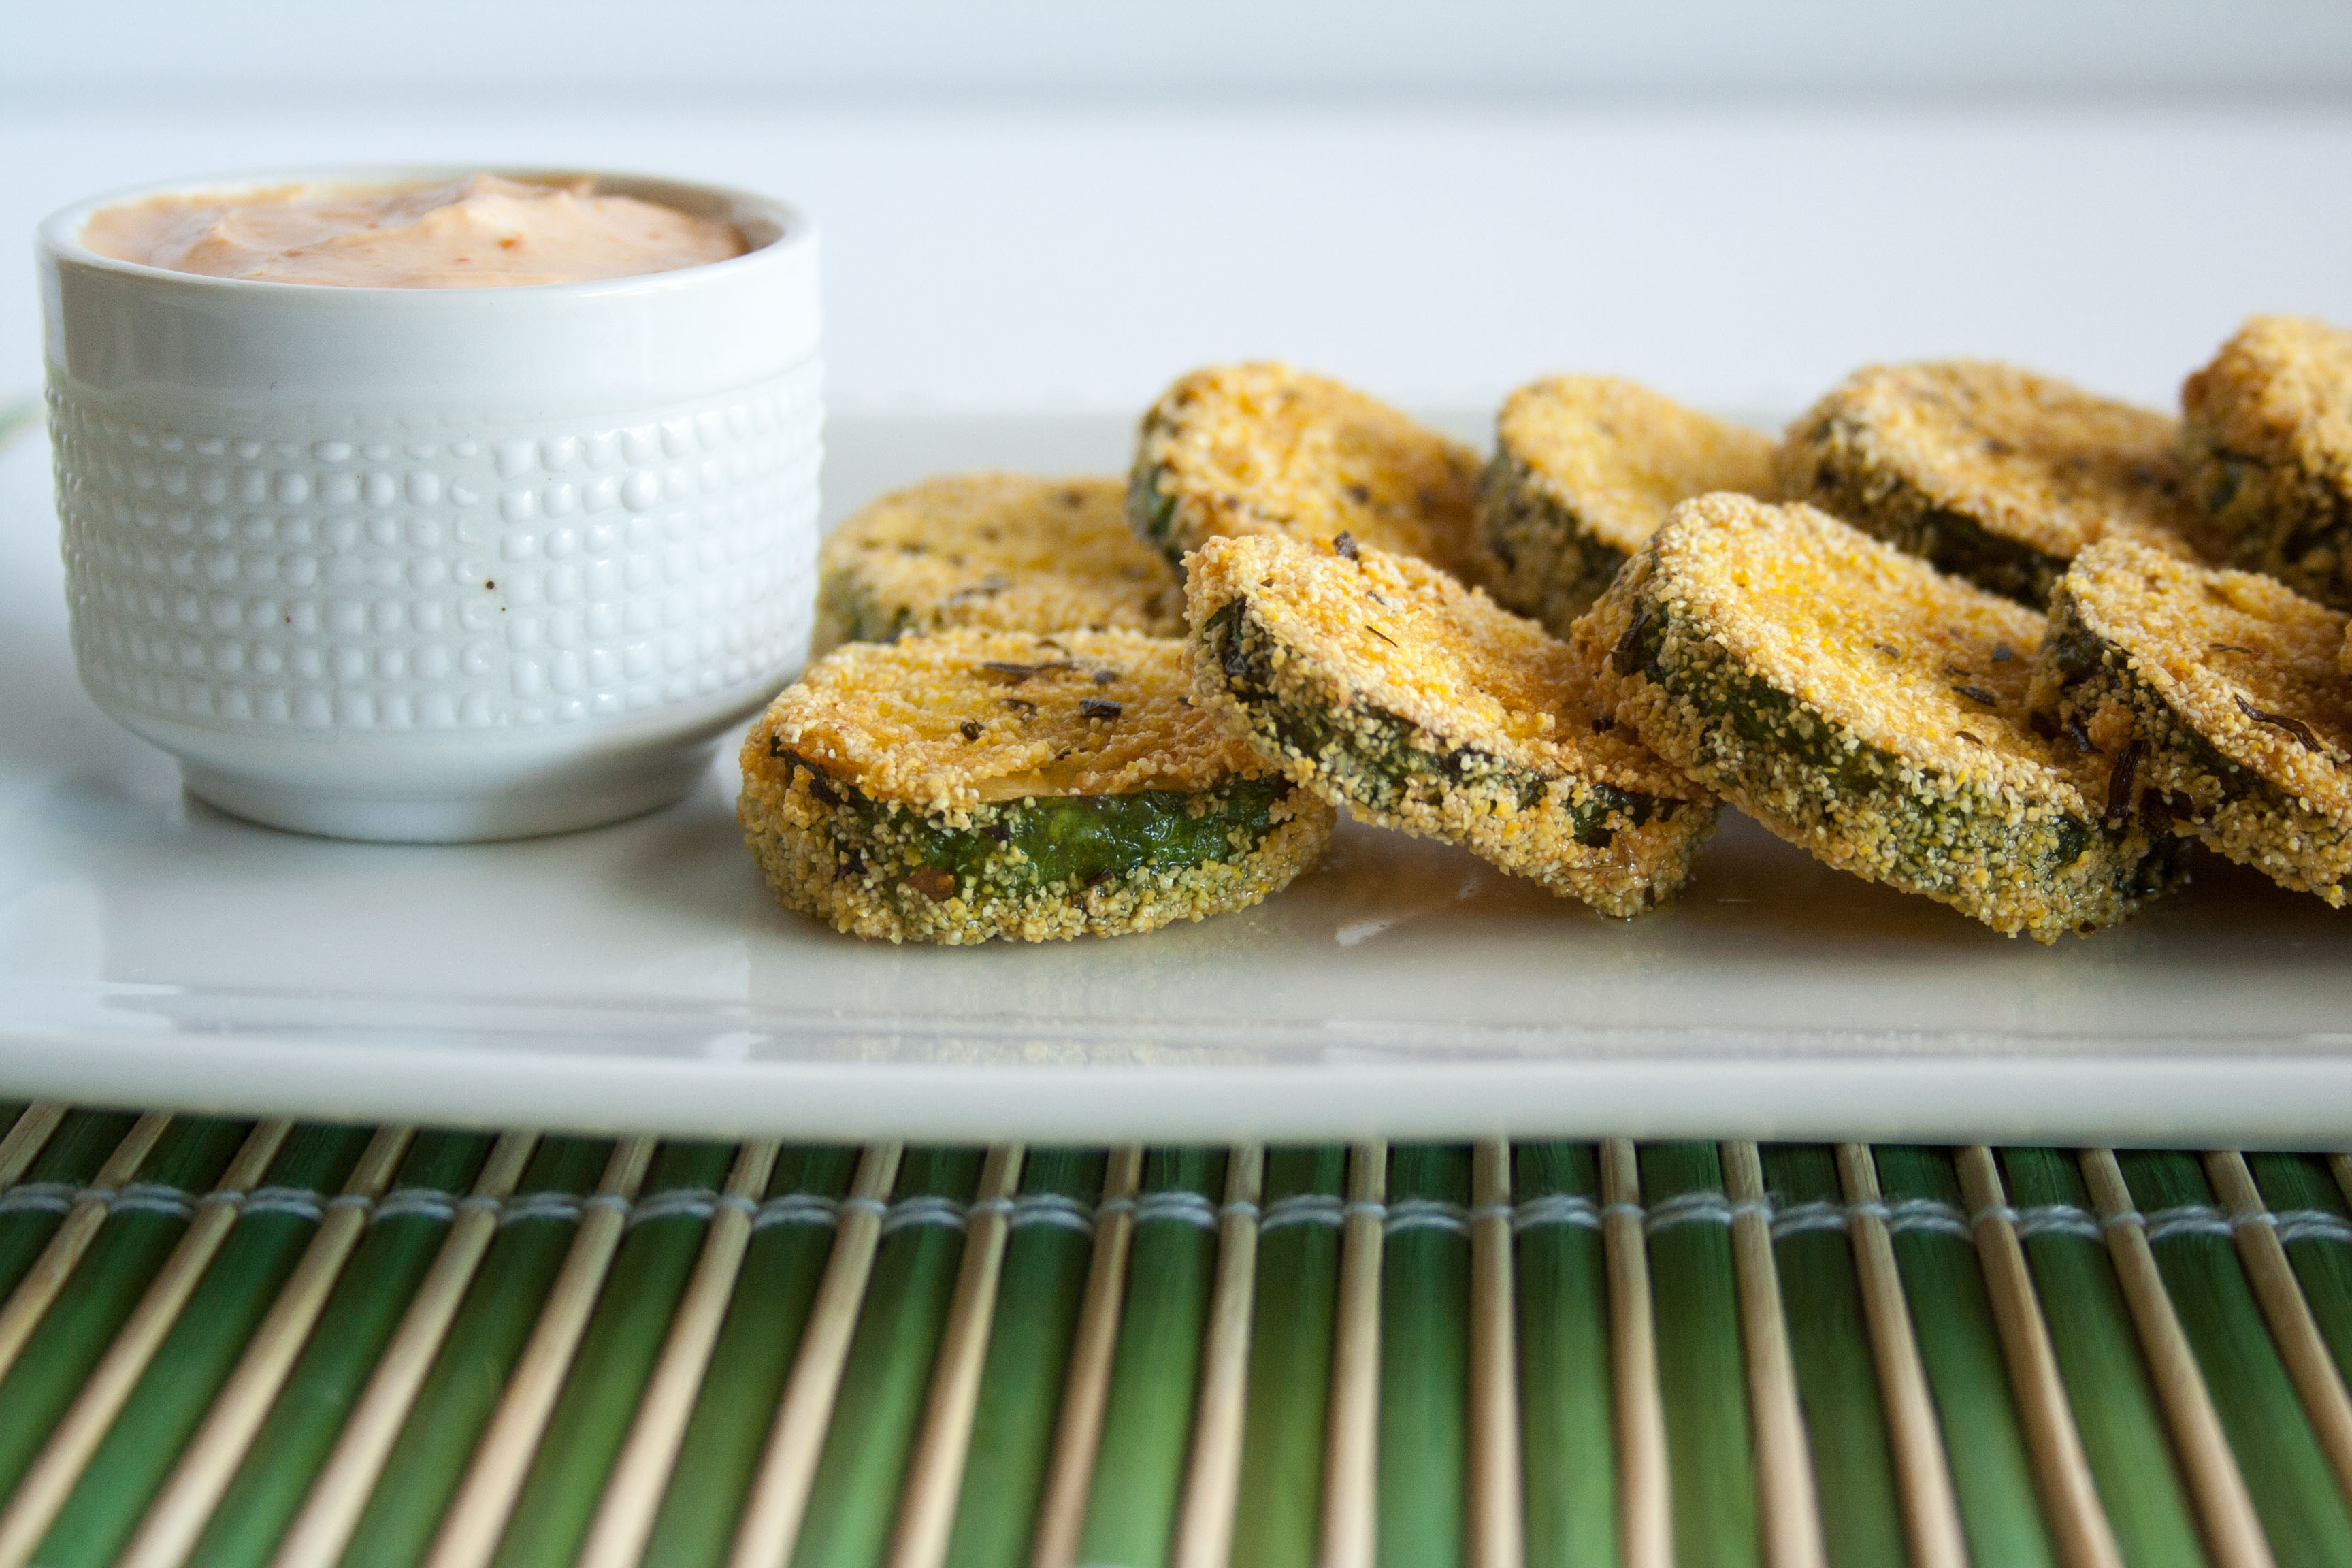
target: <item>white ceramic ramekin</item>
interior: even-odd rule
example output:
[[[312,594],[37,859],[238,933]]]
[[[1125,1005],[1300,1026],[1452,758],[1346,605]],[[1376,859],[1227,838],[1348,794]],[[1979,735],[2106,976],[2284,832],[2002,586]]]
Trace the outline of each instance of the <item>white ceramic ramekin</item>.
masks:
[[[308,832],[374,840],[459,841],[555,832],[632,816],[676,798],[708,771],[719,735],[780,688],[804,652],[813,605],[821,416],[816,229],[795,208],[748,193],[681,182],[599,174],[600,187],[738,223],[754,247],[741,258],[677,271],[588,283],[447,289],[352,289],[203,278],[100,257],[79,241],[96,208],[149,196],[322,183],[376,184],[454,179],[462,169],[370,168],[265,173],[121,192],[55,214],[38,230],[52,436],[76,655],[83,684],[104,711],[179,758],[190,791],[237,816]]]

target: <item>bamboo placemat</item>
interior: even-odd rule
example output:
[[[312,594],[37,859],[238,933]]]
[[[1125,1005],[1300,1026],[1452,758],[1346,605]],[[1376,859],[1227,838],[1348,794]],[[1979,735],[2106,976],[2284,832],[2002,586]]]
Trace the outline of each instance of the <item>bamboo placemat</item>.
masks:
[[[2352,1164],[2345,1155],[1627,1142],[1207,1149],[830,1148],[238,1121],[0,1104],[0,1568],[743,1568],[1623,1564],[1631,1568],[2079,1568],[2352,1564]]]

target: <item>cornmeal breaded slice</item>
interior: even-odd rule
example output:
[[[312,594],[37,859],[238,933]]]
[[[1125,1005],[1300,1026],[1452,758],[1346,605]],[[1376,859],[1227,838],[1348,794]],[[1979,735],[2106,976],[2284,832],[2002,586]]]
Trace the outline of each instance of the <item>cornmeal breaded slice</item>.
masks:
[[[1351,387],[1278,363],[1260,363],[1206,368],[1178,380],[1143,418],[1128,498],[1129,519],[1136,532],[1176,563],[1213,538],[1276,533],[1324,541],[1345,530],[1363,544],[1426,560],[1470,582],[1482,582],[1490,569],[1474,520],[1478,460],[1473,452]]]
[[[1243,908],[1280,889],[1326,847],[1334,820],[1329,807],[1282,777],[1189,698],[1182,642],[1121,631],[1038,636],[964,628],[843,647],[812,667],[753,726],[743,747],[739,818],[769,884],[785,904],[857,936],[966,944],[1002,936],[1038,941],[1130,932]]]
[[[2352,867],[2352,692],[2338,667],[2348,619],[2262,574],[2191,566],[2126,542],[2109,542],[2080,555],[2053,597],[2051,635],[2038,668],[2034,701],[2098,751],[2107,766],[2107,813],[2174,827],[2281,883],[2342,908]]]
[[[1774,441],[1763,434],[1698,413],[1631,381],[1602,375],[1563,375],[1538,380],[1513,392],[1499,412],[1496,451],[1481,479],[1477,512],[1483,538],[1496,562],[1493,595],[1504,606],[1535,618],[1559,637],[1607,586],[1626,558],[1642,548],[1677,501],[1722,489],[1769,498],[1774,492]]]
[[[1215,539],[1187,559],[1193,691],[1299,784],[1379,824],[1458,845],[1610,915],[1628,918],[1675,896],[1716,821],[1716,803],[1615,727],[1591,700],[1588,677],[1566,646],[1428,563],[1364,546],[1345,533],[1316,545],[1278,534]]]
[[[966,626],[1029,631],[1129,629],[1169,637],[1182,635],[1181,591],[1169,564],[1135,537],[1124,521],[1124,482],[1108,479],[1048,479],[1002,472],[937,477],[884,497],[847,520],[827,538],[821,551],[814,658],[851,641],[888,642],[908,632]]]
[[[1828,395],[1789,428],[1778,457],[1782,496],[1805,500],[1986,589],[2039,608],[2076,553],[2102,537],[2131,538],[2184,559],[2200,559],[2210,535],[2176,458],[2178,423],[2168,416],[2092,395],[2063,383],[2001,363],[1949,361],[1862,369]]]
[[[1785,837],[1833,866],[1946,902],[2000,931],[2047,940],[2118,921],[2175,879],[2181,842],[2129,816],[2107,821],[2092,774],[2098,763],[2032,726],[2026,696],[2044,618],[1884,544],[1807,505],[1777,506],[1721,493],[1683,503],[1573,632],[1580,654],[1600,662],[1602,699],[1650,747]]]
[[[2314,320],[2272,316],[2250,320],[2210,363],[2189,377],[2183,387],[2182,458],[2236,564],[2274,575],[2298,591],[2338,609],[2352,610],[2352,333]]]

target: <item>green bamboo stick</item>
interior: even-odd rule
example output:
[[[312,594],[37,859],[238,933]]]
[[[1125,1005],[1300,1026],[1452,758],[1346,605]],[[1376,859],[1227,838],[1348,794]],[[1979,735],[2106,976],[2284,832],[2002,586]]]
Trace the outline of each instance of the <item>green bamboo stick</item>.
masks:
[[[207,1568],[264,1568],[299,1507],[448,1230],[449,1217],[435,1212],[397,1209],[377,1217],[354,1250],[241,1466],[191,1554],[190,1563]],[[447,1194],[452,1204],[471,1186],[494,1142],[488,1134],[426,1132],[417,1135],[400,1165],[391,1192]]]
[[[1259,1239],[1240,1480],[1230,1568],[1307,1568],[1314,1563],[1320,1509],[1341,1238],[1340,1217],[1347,1156],[1344,1145],[1268,1150],[1262,1194],[1265,1223]]]
[[[2352,1246],[2339,1237],[2296,1234],[2294,1226],[2282,1226],[2281,1239],[2304,1294],[2340,1375],[2352,1383]],[[2282,1216],[2317,1215],[2342,1221],[2348,1217],[2344,1197],[2321,1158],[2304,1154],[2252,1152],[2244,1156],[2267,1207]]]
[[[1659,1355],[1661,1400],[1666,1425],[1675,1554],[1679,1568],[1746,1568],[1759,1563],[1759,1547],[1752,1460],[1752,1433],[1732,1250],[1727,1225],[1705,1217],[1674,1222],[1681,1209],[1673,1200],[1703,1194],[1722,1201],[1723,1177],[1718,1153],[1712,1143],[1645,1144],[1637,1152],[1643,1202],[1652,1227],[1647,1247]],[[1719,1215],[1721,1202],[1706,1205]]]
[[[906,1224],[882,1237],[793,1558],[795,1568],[871,1568],[886,1547],[962,1254],[964,1232],[960,1226]],[[893,1194],[894,1210],[911,1199],[936,1198],[968,1204],[976,1190],[983,1156],[979,1150],[908,1150]]]
[[[1519,1145],[1514,1152],[1514,1195],[1521,1213],[1532,1220],[1516,1239],[1525,1510],[1525,1554],[1528,1568],[1602,1568],[1617,1560],[1617,1479],[1606,1264],[1597,1216],[1601,1195],[1597,1152],[1590,1144],[1544,1142]]]
[[[836,1233],[821,1205],[806,1207],[792,1217],[755,1228],[645,1555],[643,1568],[722,1568]],[[856,1149],[801,1147],[782,1150],[763,1198],[770,1203],[794,1194],[830,1202],[848,1192],[859,1158]]]
[[[103,1568],[127,1541],[198,1426],[318,1227],[320,1215],[275,1206],[241,1214],[64,1504],[34,1558],[44,1568]],[[369,1141],[368,1129],[307,1124],[292,1130],[261,1184],[311,1194],[321,1203],[341,1187]]]
[[[0,1497],[14,1489],[187,1227],[190,1215],[159,1207],[121,1207],[107,1218],[0,1386]],[[138,1181],[201,1194],[217,1180],[251,1129],[247,1123],[190,1117],[172,1121],[139,1171]]]
[[[2000,1152],[2000,1162],[2010,1203],[2024,1218],[2022,1245],[2085,1456],[2122,1555],[2130,1568],[2193,1568],[2207,1561],[2129,1311],[2095,1220],[2084,1235],[2045,1229],[2034,1235],[2034,1210],[2056,1206],[2086,1216],[2089,1197],[2072,1156],[2049,1149],[2013,1149]]]
[[[2339,1568],[2352,1562],[2352,1519],[2242,1270],[2225,1226],[2166,1235],[2160,1224],[2164,1210],[2213,1206],[2214,1198],[2197,1157],[2185,1152],[2118,1151],[2116,1157],[2136,1206],[2151,1219],[2151,1251],[2250,1491],[2278,1568]]]
[[[1027,1563],[1092,1254],[1091,1234],[1064,1224],[1030,1221],[1020,1209],[1010,1235],[948,1557],[948,1568],[1019,1568]],[[1063,1199],[1089,1211],[1101,1194],[1108,1159],[1103,1152],[1032,1150],[1023,1169],[1023,1199]]]
[[[657,1213],[631,1226],[618,1248],[497,1550],[493,1568],[523,1568],[570,1562],[579,1552],[709,1228],[709,1214]],[[714,1194],[724,1183],[736,1152],[733,1144],[672,1141],[658,1148],[640,1190],[639,1205],[667,1194]]]
[[[1379,1558],[1383,1562],[1441,1568],[1462,1562],[1464,1547],[1468,1366],[1470,1243],[1460,1225],[1472,1195],[1472,1151],[1465,1145],[1397,1145],[1391,1150],[1388,1180],[1389,1218],[1382,1253],[1378,1513]]]
[[[1133,1240],[1124,1315],[1114,1356],[1104,1424],[1078,1554],[1081,1563],[1099,1568],[1159,1568],[1166,1562],[1189,1449],[1199,1364],[1214,1278],[1216,1231],[1183,1217],[1153,1217],[1150,1199],[1156,1194],[1193,1193],[1213,1208],[1223,1197],[1226,1155],[1221,1149],[1155,1150],[1147,1155],[1141,1185],[1144,1200]]]
[[[1907,1555],[1884,1403],[1873,1354],[1833,1151],[1823,1145],[1764,1145],[1759,1152],[1779,1231],[1773,1248],[1828,1560],[1834,1568],[1870,1568],[1904,1563]],[[1831,1221],[1822,1228],[1806,1227],[1812,1215]]]
[[[1965,1537],[1974,1562],[2000,1568],[2044,1568],[2054,1561],[1983,1274],[1972,1237],[1965,1232],[1906,1223],[1906,1205],[1964,1225],[1965,1201],[1951,1155],[1946,1150],[1916,1146],[1882,1146],[1874,1152],[1883,1198],[1892,1209],[1893,1247],[1920,1357],[1934,1401]]]
[[[132,1114],[106,1111],[75,1110],[68,1113],[26,1173],[20,1188],[37,1185],[79,1189],[92,1179],[137,1120]],[[34,1264],[63,1222],[70,1199],[58,1193],[55,1203],[0,1212],[0,1300],[5,1300]]]
[[[422,1384],[341,1560],[341,1568],[410,1568],[426,1550],[522,1350],[576,1231],[576,1218],[526,1209],[502,1226],[486,1254]],[[518,1187],[516,1204],[534,1194],[584,1195],[595,1188],[614,1148],[610,1141],[552,1137],[540,1143]]]

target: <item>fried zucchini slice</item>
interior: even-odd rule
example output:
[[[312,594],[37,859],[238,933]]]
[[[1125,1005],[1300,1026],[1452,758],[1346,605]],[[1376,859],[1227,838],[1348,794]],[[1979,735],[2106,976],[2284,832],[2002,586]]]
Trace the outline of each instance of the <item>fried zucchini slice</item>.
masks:
[[[2166,416],[2095,396],[2062,382],[1997,363],[1950,361],[1864,368],[1824,397],[1789,428],[1778,455],[1780,494],[1808,502],[1979,586],[2039,609],[2076,553],[2101,537],[2128,537],[2184,559],[2200,560],[2210,536],[2175,455],[2179,424]]]
[[[813,667],[753,724],[743,747],[739,820],[770,886],[786,905],[856,936],[963,944],[1005,936],[1032,942],[1139,931],[1244,908],[1278,891],[1327,846],[1335,816],[1327,805],[1282,777],[1189,698],[1182,642],[1123,631],[1036,636],[965,628],[842,647]]]
[[[1181,588],[1166,562],[1135,538],[1124,522],[1124,482],[1102,479],[1050,479],[1004,473],[941,476],[881,498],[844,522],[822,546],[813,658],[851,641],[889,642],[908,632],[966,626],[1048,633],[1063,629],[1129,629],[1168,637],[1183,635]]]
[[[2007,935],[2023,931],[2042,942],[2116,922],[2172,883],[2184,846],[2168,833],[2152,835],[2134,816],[2107,820],[2090,774],[2099,763],[2032,727],[2026,700],[2043,617],[1937,570],[1804,504],[1778,506],[1720,493],[1683,503],[1573,632],[1580,652],[1599,663],[1601,695],[1654,751],[1826,863],[1948,904]]]
[[[2108,542],[2080,556],[2053,598],[2050,637],[2038,667],[2033,700],[2068,731],[2098,749],[2107,771],[2107,813],[2179,830],[2285,886],[2342,908],[2352,867],[2352,696],[2337,666],[2348,619],[2262,574],[2191,566],[2126,542]]]
[[[1360,543],[1425,560],[1470,582],[1483,582],[1490,570],[1474,518],[1478,460],[1473,452],[1368,395],[1328,378],[1270,362],[1206,368],[1178,380],[1143,417],[1128,497],[1128,518],[1136,533],[1181,567],[1185,554],[1216,537],[1279,533],[1324,542],[1346,531]]]
[[[1674,897],[1717,818],[1714,800],[1631,740],[1591,700],[1588,677],[1565,645],[1425,563],[1358,544],[1346,533],[1328,546],[1273,535],[1214,540],[1187,560],[1193,689],[1204,706],[1225,713],[1267,760],[1324,799],[1384,826],[1455,844],[1609,915],[1630,918]]]
[[[2182,457],[2236,564],[2277,577],[2299,592],[2339,610],[2352,610],[2352,334],[2315,320],[2259,316],[2248,321],[2210,363],[2188,378],[2183,389]]]
[[[1643,547],[1677,501],[1723,489],[1769,498],[1774,489],[1774,441],[1762,433],[1715,419],[1630,381],[1601,375],[1561,375],[1536,381],[1513,392],[1496,419],[1496,451],[1481,477],[1477,513],[1482,537],[1496,563],[1492,594],[1504,606],[1536,619],[1559,637],[1604,590],[1626,558]]]

